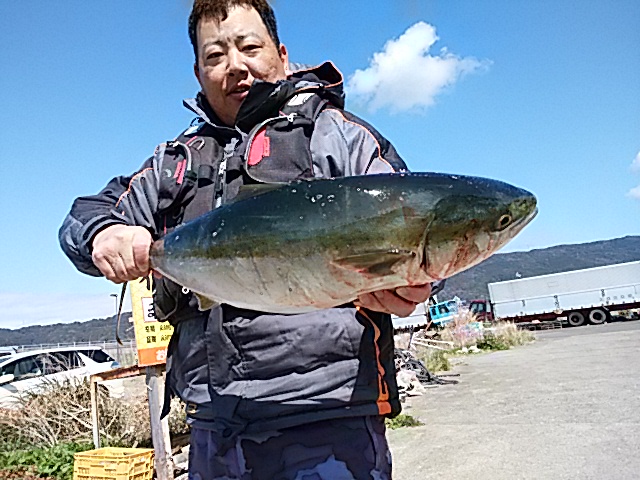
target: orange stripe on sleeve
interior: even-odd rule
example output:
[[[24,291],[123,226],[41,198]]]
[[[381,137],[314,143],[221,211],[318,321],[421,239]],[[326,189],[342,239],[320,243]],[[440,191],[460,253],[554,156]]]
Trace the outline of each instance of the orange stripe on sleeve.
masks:
[[[115,206],[117,208],[126,195],[130,193],[132,186],[133,182],[138,178],[143,175],[146,171],[153,170],[153,168],[152,167],[148,167],[139,172],[135,175],[132,178],[129,184],[129,186],[127,190],[120,196]]]

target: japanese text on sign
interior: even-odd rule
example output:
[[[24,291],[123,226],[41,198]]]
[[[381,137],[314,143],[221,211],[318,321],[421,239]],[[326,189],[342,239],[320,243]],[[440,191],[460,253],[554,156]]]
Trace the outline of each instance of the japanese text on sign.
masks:
[[[148,278],[144,278],[131,282],[132,308],[138,357],[138,366],[145,366],[161,364],[166,362],[167,348],[174,328],[168,323],[158,322],[155,316],[151,286],[151,277]]]

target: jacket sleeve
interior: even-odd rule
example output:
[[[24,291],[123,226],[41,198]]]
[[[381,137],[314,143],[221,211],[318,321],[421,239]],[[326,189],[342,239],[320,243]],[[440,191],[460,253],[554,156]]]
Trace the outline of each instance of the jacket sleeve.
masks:
[[[316,121],[315,127],[311,140],[311,148],[315,177],[334,177],[396,172],[408,170],[406,165],[397,153],[392,144],[370,125],[356,116],[348,112],[330,107],[321,112]]]
[[[92,242],[97,233],[111,225],[120,224],[142,226],[149,229],[154,237],[157,238],[154,216],[157,210],[159,185],[159,162],[157,154],[145,162],[140,170],[129,176],[114,177],[97,195],[79,197],[74,202],[59,231],[59,241],[62,249],[79,271],[94,276],[102,275],[92,262]]]

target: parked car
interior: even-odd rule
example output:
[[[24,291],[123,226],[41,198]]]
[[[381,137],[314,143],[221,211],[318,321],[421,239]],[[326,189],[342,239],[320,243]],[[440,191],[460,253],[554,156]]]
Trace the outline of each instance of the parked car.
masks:
[[[79,348],[69,347],[30,351],[18,353],[0,358],[0,407],[10,407],[16,404],[21,394],[32,392],[36,393],[51,382],[82,381],[89,378],[92,374],[101,373],[120,366],[115,360],[99,347],[83,347]],[[124,385],[122,380],[112,380],[102,383],[110,396],[119,397],[124,396]]]
[[[17,352],[17,347],[0,347],[0,357],[2,357],[14,354]]]

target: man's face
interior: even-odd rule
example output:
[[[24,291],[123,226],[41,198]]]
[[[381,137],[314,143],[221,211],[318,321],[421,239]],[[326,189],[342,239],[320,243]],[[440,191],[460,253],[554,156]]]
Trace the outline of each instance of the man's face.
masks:
[[[194,68],[196,76],[209,103],[222,122],[228,125],[233,125],[241,104],[247,95],[250,87],[255,79],[271,82],[285,79],[288,62],[287,52],[284,46],[276,47],[257,11],[253,8],[235,7],[229,9],[227,18],[221,22],[204,19],[200,20],[197,31],[197,43],[198,57]]]

